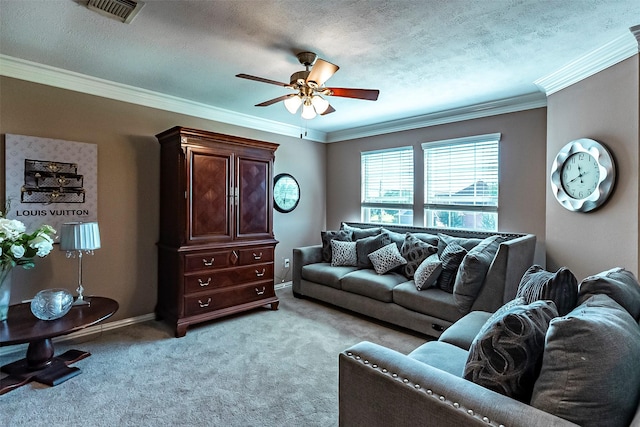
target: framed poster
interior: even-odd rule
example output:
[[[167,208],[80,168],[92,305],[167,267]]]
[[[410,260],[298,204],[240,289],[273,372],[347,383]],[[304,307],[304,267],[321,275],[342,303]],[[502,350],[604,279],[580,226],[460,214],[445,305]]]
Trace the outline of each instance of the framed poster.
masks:
[[[28,233],[37,228],[42,224],[50,225],[59,231],[63,223],[77,221],[97,221],[97,144],[92,144],[20,135],[6,134],[5,143],[5,167],[6,201],[11,205],[5,216],[24,222]]]

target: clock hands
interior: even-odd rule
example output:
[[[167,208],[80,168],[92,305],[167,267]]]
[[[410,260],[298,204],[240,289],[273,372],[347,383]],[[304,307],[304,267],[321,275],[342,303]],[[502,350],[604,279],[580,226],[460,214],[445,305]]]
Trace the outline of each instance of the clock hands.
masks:
[[[581,178],[589,173],[587,172],[589,171],[582,171],[582,170],[580,166],[578,166],[579,175],[574,178],[568,182],[571,183],[577,180],[577,179],[581,179],[581,182],[583,182]]]

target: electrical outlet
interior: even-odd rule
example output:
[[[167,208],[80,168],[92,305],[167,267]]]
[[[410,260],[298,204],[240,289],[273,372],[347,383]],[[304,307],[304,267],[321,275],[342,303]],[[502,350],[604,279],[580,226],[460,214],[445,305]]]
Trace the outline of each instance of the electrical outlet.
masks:
[[[289,268],[290,266],[290,260],[289,258],[285,258],[284,261],[284,268]]]

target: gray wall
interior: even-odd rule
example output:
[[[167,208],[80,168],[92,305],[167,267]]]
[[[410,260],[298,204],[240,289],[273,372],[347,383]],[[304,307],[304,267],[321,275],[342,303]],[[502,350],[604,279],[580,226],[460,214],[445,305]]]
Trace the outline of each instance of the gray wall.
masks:
[[[618,171],[618,177],[614,193],[605,205],[596,211],[588,213],[575,213],[564,209],[557,203],[548,185],[546,199],[546,233],[548,266],[554,269],[564,265],[568,266],[579,279],[618,266],[627,268],[637,275],[639,259],[638,211],[639,205],[639,133],[640,114],[639,55],[635,56],[548,97],[548,131],[547,170],[549,170],[557,152],[567,143],[577,138],[592,138],[607,145],[615,158]]]
[[[410,145],[414,147],[414,171],[416,175],[414,225],[423,226],[423,155],[421,144],[425,142],[499,132],[503,134],[500,143],[499,231],[531,232],[539,238],[535,261],[544,266],[545,222],[546,152],[546,108],[532,110],[384,135],[330,144],[327,155],[327,227],[336,229],[345,220],[360,221],[360,152],[369,150]]]
[[[290,279],[291,273],[282,268],[282,259],[291,257],[293,247],[306,245],[319,239],[318,230],[325,228],[325,180],[326,146],[314,142],[256,131],[155,109],[3,77],[1,78],[0,119],[2,176],[4,176],[4,134],[10,133],[98,144],[98,217],[103,245],[94,255],[83,257],[85,293],[112,297],[121,304],[114,320],[152,313],[156,302],[157,276],[156,245],[159,223],[159,145],[154,135],[171,127],[179,125],[279,143],[273,173],[288,172],[295,176],[301,185],[301,200],[299,206],[290,214],[274,213],[274,231],[279,243],[276,248],[276,282]],[[66,258],[57,248],[47,258],[36,260],[36,268],[32,270],[15,269],[12,280],[12,302],[30,298],[41,289],[59,287],[75,290],[77,279],[77,262]],[[4,199],[4,179],[0,179],[0,199]]]

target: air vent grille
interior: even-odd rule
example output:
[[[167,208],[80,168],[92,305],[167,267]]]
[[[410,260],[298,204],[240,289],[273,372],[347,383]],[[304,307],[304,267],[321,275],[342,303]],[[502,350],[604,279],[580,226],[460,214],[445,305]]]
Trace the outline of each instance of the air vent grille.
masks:
[[[89,0],[87,4],[88,8],[110,17],[117,19],[125,23],[129,23],[142,7],[144,3],[132,0]]]

